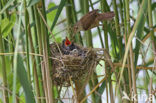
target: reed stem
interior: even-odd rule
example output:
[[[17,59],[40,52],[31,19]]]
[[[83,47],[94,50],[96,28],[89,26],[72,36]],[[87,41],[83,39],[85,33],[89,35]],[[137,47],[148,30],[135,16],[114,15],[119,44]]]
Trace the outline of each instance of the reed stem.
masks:
[[[7,71],[6,67],[6,63],[5,56],[3,55],[0,56],[1,58],[2,71],[2,75],[3,85],[6,89],[8,87],[7,78],[7,74],[6,69]],[[8,92],[5,88],[3,91],[3,95],[4,101],[2,102],[6,103],[9,103],[9,97]],[[1,28],[0,26],[0,52],[3,53],[4,53],[5,49],[4,51],[4,45],[2,37]]]

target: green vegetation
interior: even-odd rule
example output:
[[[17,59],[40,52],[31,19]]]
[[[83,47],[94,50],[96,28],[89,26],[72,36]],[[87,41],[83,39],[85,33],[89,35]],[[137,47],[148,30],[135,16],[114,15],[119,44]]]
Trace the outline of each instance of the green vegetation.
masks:
[[[156,1],[154,0],[52,0],[52,2],[47,4],[47,0],[0,0],[0,103],[72,103],[72,101],[91,103],[139,103],[143,101],[152,102],[149,95],[153,95],[153,103],[156,102],[156,71],[155,73],[156,65]],[[83,90],[81,87],[84,81],[73,82],[71,87],[56,86],[52,80],[52,73],[54,69],[52,66],[53,61],[50,57],[50,44],[55,42],[60,43],[66,36],[68,37],[78,44],[85,47],[92,48],[104,48],[108,50],[112,60],[114,69],[104,61],[100,61],[95,71],[87,83],[88,84]],[[99,13],[114,11],[115,15],[114,20],[103,21],[100,26],[87,31],[83,31],[76,34],[74,38],[72,38],[73,34],[73,26],[81,17],[90,11],[94,10],[99,9]],[[83,92],[81,95],[75,96],[75,92],[80,91],[77,89],[82,89]],[[126,93],[130,100],[122,98]],[[146,98],[138,98],[146,94]],[[136,97],[137,101],[132,97]]]

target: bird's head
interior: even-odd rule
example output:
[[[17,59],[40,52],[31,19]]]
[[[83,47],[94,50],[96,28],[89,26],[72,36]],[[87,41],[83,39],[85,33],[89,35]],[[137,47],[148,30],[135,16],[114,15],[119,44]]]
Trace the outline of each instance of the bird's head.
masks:
[[[64,39],[64,44],[66,47],[71,45],[71,41],[68,41],[70,40],[66,37],[65,41]]]

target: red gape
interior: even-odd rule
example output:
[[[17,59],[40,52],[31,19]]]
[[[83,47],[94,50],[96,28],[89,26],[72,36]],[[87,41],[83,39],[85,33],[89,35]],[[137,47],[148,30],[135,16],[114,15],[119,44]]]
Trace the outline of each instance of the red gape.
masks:
[[[71,43],[67,37],[66,36],[65,45],[66,46],[72,45],[71,44]]]

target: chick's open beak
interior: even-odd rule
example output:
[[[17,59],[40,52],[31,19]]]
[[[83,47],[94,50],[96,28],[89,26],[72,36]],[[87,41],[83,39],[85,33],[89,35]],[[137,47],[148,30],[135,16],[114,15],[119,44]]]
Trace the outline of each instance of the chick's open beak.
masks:
[[[66,46],[72,45],[71,44],[71,43],[67,37],[66,36],[65,45]]]

